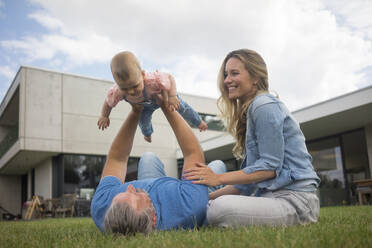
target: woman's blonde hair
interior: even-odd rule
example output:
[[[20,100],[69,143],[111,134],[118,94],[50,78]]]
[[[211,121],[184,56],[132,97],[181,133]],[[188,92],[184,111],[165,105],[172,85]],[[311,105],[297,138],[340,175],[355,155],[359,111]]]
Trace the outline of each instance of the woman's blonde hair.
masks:
[[[233,153],[236,158],[242,158],[245,150],[245,145],[247,114],[248,107],[256,95],[260,92],[268,91],[268,74],[266,65],[262,57],[255,51],[247,49],[240,49],[230,52],[224,59],[218,75],[218,85],[221,95],[217,101],[217,105],[225,122],[227,130],[235,139],[236,143],[233,149]],[[241,102],[237,99],[229,99],[228,94],[228,90],[224,84],[226,63],[231,58],[239,59],[243,63],[245,68],[253,79],[256,80],[257,91],[255,95],[245,102]]]

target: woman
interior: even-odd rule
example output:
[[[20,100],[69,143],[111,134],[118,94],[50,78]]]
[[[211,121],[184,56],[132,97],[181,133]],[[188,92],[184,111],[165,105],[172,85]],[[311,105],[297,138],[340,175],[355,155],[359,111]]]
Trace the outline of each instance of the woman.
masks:
[[[241,49],[229,53],[223,61],[218,77],[218,84],[221,95],[218,101],[218,106],[226,123],[228,132],[237,140],[233,151],[234,155],[243,159],[241,170],[220,174],[216,174],[204,164],[198,164],[197,168],[185,171],[185,178],[192,180],[196,183],[210,186],[225,185],[226,186],[210,194],[210,201],[207,214],[209,224],[221,226],[252,225],[281,225],[302,224],[310,222],[316,222],[319,214],[319,202],[316,191],[320,181],[312,166],[311,159],[305,144],[305,139],[298,124],[283,103],[268,92],[268,75],[266,65],[261,56],[253,50]]]

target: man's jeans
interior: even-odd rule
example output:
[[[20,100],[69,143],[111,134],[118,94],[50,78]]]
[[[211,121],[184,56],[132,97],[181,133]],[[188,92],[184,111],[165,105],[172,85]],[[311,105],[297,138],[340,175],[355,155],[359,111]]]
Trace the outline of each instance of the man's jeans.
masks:
[[[152,178],[166,177],[166,174],[164,170],[164,165],[160,160],[155,154],[150,152],[145,152],[141,157],[138,166],[138,180]],[[226,168],[225,164],[221,161],[220,160],[216,160],[207,165],[217,174],[221,174],[226,172]],[[219,186],[215,187],[208,187],[208,192],[212,192],[222,187],[223,186]]]

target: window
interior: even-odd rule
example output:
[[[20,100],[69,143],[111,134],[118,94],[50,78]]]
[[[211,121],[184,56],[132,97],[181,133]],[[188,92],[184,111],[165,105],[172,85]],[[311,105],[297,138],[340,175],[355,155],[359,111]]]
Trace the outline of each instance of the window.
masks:
[[[98,156],[76,155],[64,155],[63,158],[64,174],[64,178],[63,193],[66,194],[71,193],[75,193],[80,198],[84,197],[88,200],[90,200],[100,180],[101,175],[105,161],[105,156]]]
[[[321,206],[325,206],[340,205],[345,204],[348,200],[347,194],[345,189],[346,187],[343,166],[340,141],[338,137],[334,137],[314,142],[312,142],[307,145],[309,151],[313,158],[313,166],[321,180],[319,188]]]
[[[78,198],[84,198],[90,200],[93,195],[96,188],[98,186],[106,159],[106,157],[104,156],[72,155],[63,155],[64,178],[63,191],[64,194],[74,193],[77,194]],[[138,164],[139,158],[130,157],[128,161],[127,173],[126,177],[126,181],[131,181],[137,179]]]
[[[359,129],[332,136],[334,137],[326,138],[316,141],[308,142],[307,146],[309,151],[313,158],[313,165],[322,181],[319,188],[321,206],[352,204],[357,203],[357,196],[355,192],[356,187],[353,181],[369,178],[370,175],[367,150],[364,129]]]

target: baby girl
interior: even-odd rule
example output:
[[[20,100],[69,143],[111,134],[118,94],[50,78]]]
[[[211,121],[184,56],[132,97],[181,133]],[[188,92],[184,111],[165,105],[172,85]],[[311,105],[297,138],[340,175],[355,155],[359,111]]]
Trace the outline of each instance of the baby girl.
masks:
[[[196,127],[201,131],[207,130],[207,125],[193,109],[177,95],[175,80],[170,74],[162,72],[146,72],[142,70],[138,61],[133,53],[126,51],[116,54],[111,61],[111,69],[113,77],[116,83],[109,91],[102,107],[101,115],[97,124],[99,129],[103,130],[109,126],[110,122],[109,116],[112,109],[119,101],[124,100],[132,104],[139,104],[144,106],[139,122],[139,125],[146,141],[151,143],[152,139],[151,136],[153,132],[151,120],[153,112],[159,107],[154,98],[156,94],[160,94],[162,99],[171,110],[177,110],[183,117],[183,118]]]

